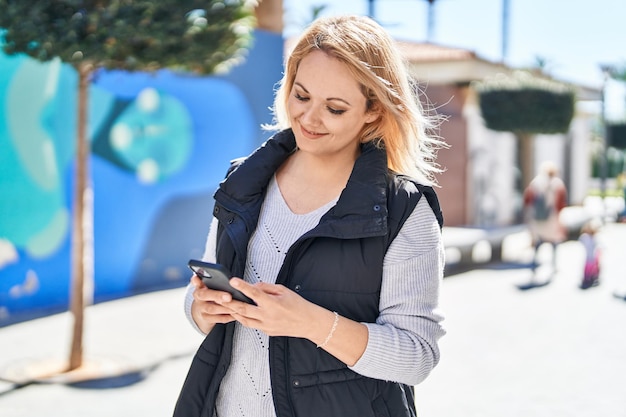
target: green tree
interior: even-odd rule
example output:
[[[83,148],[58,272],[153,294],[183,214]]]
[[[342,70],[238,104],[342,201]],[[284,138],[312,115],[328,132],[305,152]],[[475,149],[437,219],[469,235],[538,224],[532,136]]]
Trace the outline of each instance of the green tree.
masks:
[[[522,180],[521,187],[527,186],[534,174],[534,135],[542,133],[546,134],[565,133],[569,130],[569,126],[574,114],[575,102],[575,92],[573,88],[565,84],[543,78],[535,77],[526,72],[516,72],[511,76],[500,74],[496,77],[475,83],[475,87],[478,93],[481,112],[487,127],[492,130],[513,132],[517,138],[518,148],[518,165],[522,174]]]
[[[626,64],[622,64],[621,66],[613,67],[611,71],[610,72],[611,77],[615,78],[614,79],[626,82]]]
[[[242,0],[32,0],[0,0],[0,27],[3,33],[3,49],[6,54],[25,54],[40,61],[47,61],[57,58],[72,65],[78,73],[78,92],[76,146],[76,174],[73,200],[72,241],[72,278],[70,307],[74,320],[68,371],[80,367],[83,362],[84,283],[90,271],[85,254],[89,254],[90,231],[84,224],[94,215],[86,201],[90,185],[88,159],[90,145],[86,136],[88,92],[92,74],[98,68],[151,71],[163,68],[202,74],[207,74],[224,71],[243,58],[250,41],[254,19],[252,15],[254,2]]]
[[[311,22],[312,22],[319,18],[327,8],[329,6],[325,4],[323,5],[312,5],[310,9],[311,11]]]

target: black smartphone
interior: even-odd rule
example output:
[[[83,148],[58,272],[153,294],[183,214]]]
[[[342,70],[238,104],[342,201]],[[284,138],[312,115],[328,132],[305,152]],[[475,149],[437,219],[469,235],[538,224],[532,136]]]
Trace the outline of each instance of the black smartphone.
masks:
[[[251,304],[255,304],[253,300],[248,297],[240,291],[232,287],[229,282],[232,275],[224,265],[205,262],[200,260],[190,259],[188,263],[189,268],[199,277],[207,288],[215,290],[224,291],[230,293],[234,299]]]

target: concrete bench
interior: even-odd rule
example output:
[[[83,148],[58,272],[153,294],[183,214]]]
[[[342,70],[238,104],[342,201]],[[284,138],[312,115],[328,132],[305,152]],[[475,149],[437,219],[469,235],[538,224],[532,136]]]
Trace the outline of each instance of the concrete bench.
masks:
[[[457,269],[466,268],[480,264],[484,264],[502,261],[502,249],[505,238],[513,234],[523,232],[526,230],[525,224],[492,228],[452,227],[443,227],[442,237],[446,253],[446,270],[453,271]]]

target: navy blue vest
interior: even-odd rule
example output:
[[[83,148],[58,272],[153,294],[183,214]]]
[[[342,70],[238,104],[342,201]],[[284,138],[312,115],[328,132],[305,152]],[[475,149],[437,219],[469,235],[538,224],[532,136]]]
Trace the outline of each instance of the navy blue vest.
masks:
[[[423,194],[427,198],[441,226],[443,221],[437,198],[432,188],[417,184],[406,177],[388,172],[385,151],[369,143],[363,145],[350,178],[336,205],[323,215],[318,225],[298,239],[289,250],[276,280],[312,302],[358,322],[375,322],[378,313],[383,261],[387,248]],[[412,387],[397,383],[368,378],[351,371],[345,364],[306,339],[283,337],[270,337],[269,356],[273,399],[278,417],[311,416],[339,417],[416,416]],[[237,163],[214,195],[216,202],[213,214],[219,221],[217,247],[217,261],[229,267],[235,276],[243,276],[248,242],[255,228],[268,182],[276,170],[295,149],[295,140],[291,131],[287,130],[277,134],[248,158]],[[234,323],[217,325],[205,339],[195,356],[176,407],[175,417],[212,416],[219,385],[229,366]]]

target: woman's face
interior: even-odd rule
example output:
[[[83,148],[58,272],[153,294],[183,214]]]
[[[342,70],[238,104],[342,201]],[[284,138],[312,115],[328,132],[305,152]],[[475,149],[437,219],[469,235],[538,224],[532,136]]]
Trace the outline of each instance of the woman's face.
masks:
[[[293,86],[288,99],[287,109],[298,147],[302,151],[308,152],[321,156],[337,156],[342,153],[355,155],[360,142],[359,134],[365,124],[376,120],[378,114],[366,111],[366,99],[362,93],[359,84],[350,73],[346,65],[321,51],[314,51],[303,58],[299,65]]]

